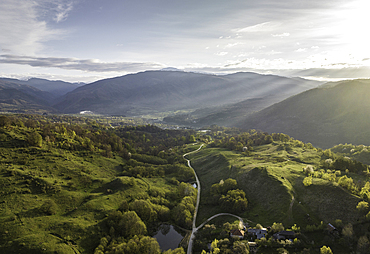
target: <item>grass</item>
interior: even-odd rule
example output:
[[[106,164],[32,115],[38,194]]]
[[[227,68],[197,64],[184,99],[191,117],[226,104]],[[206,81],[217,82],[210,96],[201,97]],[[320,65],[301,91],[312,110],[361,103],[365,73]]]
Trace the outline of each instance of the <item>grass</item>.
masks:
[[[167,182],[166,178],[135,178],[121,175],[123,159],[119,157],[106,158],[98,153],[83,151],[71,151],[45,145],[41,148],[33,147],[28,147],[23,144],[27,129],[15,128],[7,133],[9,142],[0,142],[0,202],[0,251],[6,253],[92,253],[99,243],[101,237],[105,236],[106,230],[103,222],[110,212],[118,209],[123,200],[127,201],[153,198],[147,193],[151,190],[159,195],[175,192],[176,186]]]
[[[204,148],[197,153],[189,155],[192,164],[198,175],[202,186],[200,206],[197,219],[197,225],[216,213],[225,212],[220,206],[213,205],[209,202],[211,198],[210,191],[212,184],[219,183],[221,179],[233,178],[237,180],[239,188],[245,191],[248,201],[248,209],[241,216],[254,222],[267,226],[272,225],[273,222],[283,222],[286,228],[296,224],[304,228],[308,224],[324,222],[333,222],[337,219],[347,222],[355,223],[360,216],[355,208],[360,198],[339,187],[334,183],[321,179],[314,178],[314,184],[306,188],[302,182],[305,176],[302,169],[310,164],[319,169],[321,155],[314,149],[290,146],[288,150],[280,150],[281,142],[275,142],[271,144],[256,147],[251,156],[246,156],[242,153],[219,148]],[[366,180],[366,176],[356,175],[358,179]]]

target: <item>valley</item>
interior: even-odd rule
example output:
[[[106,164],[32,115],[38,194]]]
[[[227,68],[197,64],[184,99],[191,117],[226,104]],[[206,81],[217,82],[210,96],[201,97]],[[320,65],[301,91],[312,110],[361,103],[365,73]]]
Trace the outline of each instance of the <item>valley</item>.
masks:
[[[100,81],[90,84],[72,84],[33,80],[29,82],[4,79],[0,80],[1,97],[0,134],[0,179],[2,186],[0,198],[0,216],[1,232],[0,251],[8,253],[144,253],[238,253],[320,253],[322,248],[328,247],[335,253],[367,252],[370,220],[370,175],[368,166],[370,162],[367,123],[369,80],[355,80],[324,84],[300,79],[250,73],[239,73],[222,76],[181,72],[149,71]],[[163,247],[168,233],[176,239],[176,247]],[[241,239],[229,236],[235,233],[243,235]],[[289,239],[278,234],[292,234]]]

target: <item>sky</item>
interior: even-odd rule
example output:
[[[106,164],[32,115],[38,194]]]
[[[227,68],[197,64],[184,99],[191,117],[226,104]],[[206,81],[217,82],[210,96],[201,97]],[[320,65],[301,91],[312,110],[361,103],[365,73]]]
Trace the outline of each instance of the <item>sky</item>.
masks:
[[[238,72],[253,72],[286,76],[296,76],[318,80],[333,80],[363,78],[370,78],[370,35],[367,27],[370,23],[370,1],[364,0],[192,0],[0,0],[0,77],[8,77],[22,79],[34,77],[73,82],[91,82],[101,79],[149,70],[158,70],[168,68],[175,68],[186,71],[219,74],[226,74]]]

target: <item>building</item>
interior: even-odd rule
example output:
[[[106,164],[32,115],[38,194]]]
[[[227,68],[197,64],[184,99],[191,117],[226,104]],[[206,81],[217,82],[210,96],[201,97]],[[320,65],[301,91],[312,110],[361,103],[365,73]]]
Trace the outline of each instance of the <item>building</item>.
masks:
[[[284,240],[288,239],[292,240],[296,238],[295,236],[295,232],[293,231],[281,231],[277,233],[276,233],[273,235],[274,239],[279,240]]]
[[[230,237],[237,237],[241,239],[243,239],[244,235],[244,231],[238,229],[234,229],[230,231]]]
[[[251,235],[256,236],[257,239],[262,239],[260,238],[266,237],[267,231],[267,229],[265,228],[259,229],[255,229],[249,228],[248,230],[248,234],[253,234]]]

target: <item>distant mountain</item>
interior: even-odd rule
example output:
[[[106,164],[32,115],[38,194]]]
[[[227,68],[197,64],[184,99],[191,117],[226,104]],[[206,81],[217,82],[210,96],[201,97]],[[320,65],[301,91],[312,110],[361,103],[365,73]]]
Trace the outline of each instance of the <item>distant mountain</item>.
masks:
[[[26,85],[34,87],[42,91],[48,92],[52,94],[56,97],[59,97],[71,91],[72,91],[80,86],[85,85],[84,83],[70,83],[62,81],[52,81],[44,79],[34,78],[32,78],[28,80],[23,80],[4,78],[0,78],[0,80],[18,84]]]
[[[207,74],[192,73],[175,71],[147,71],[142,73],[130,74],[125,76],[102,80],[80,87],[73,91],[65,95],[59,103],[54,106],[59,110],[66,113],[76,113],[85,110],[106,114],[137,115],[166,111],[187,110],[194,110],[202,108],[213,107],[240,102],[249,99],[280,95],[287,97],[312,88],[318,86],[317,82],[300,79],[293,79],[271,75],[262,75],[254,73],[237,73],[229,75],[219,76]]]
[[[340,143],[346,143],[370,145],[370,80],[353,80],[333,83],[329,83],[314,89],[301,93],[253,114],[245,118],[243,122],[236,126],[246,129],[259,129],[268,132],[279,132],[287,134],[297,139],[307,142],[311,142],[313,145],[324,148],[328,148]]]
[[[14,83],[2,80],[0,80],[0,111],[4,112],[23,113],[37,113],[56,112],[56,110],[50,107],[50,103],[56,98],[52,94],[45,92],[30,86],[19,84]]]
[[[209,126],[215,124],[221,126],[231,127],[235,126],[244,121],[247,116],[251,114],[259,111],[270,106],[287,98],[291,94],[277,94],[275,95],[271,95],[260,98],[255,98],[249,99],[233,104],[224,105],[210,108],[205,108],[199,109],[187,114],[179,114],[171,116],[165,117],[164,121],[168,123],[178,124],[183,125],[196,127]]]

